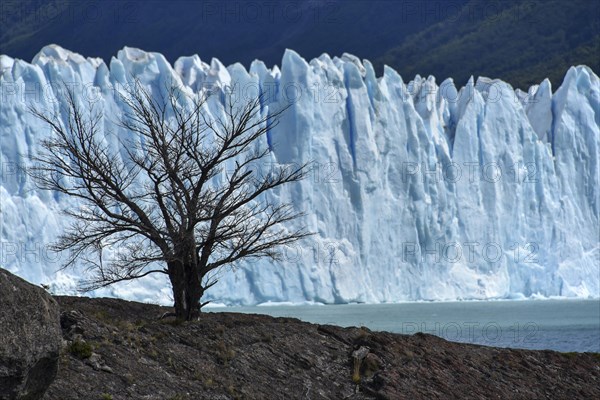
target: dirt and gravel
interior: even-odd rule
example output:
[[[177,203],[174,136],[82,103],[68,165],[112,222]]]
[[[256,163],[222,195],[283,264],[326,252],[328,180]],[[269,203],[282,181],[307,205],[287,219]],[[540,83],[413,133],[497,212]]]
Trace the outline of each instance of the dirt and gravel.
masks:
[[[44,400],[84,399],[89,400],[154,399],[159,400],[218,399],[543,399],[600,399],[600,354],[506,349],[455,343],[428,334],[403,335],[371,331],[365,328],[347,328],[306,323],[295,319],[231,313],[203,313],[199,321],[180,323],[171,318],[157,319],[170,308],[112,299],[95,299],[71,297],[55,297],[61,308],[61,322],[64,340],[58,376],[45,395]]]

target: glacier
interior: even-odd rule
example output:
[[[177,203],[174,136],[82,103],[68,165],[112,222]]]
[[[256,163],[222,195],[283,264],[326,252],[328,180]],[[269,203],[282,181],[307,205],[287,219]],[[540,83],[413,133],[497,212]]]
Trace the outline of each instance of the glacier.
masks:
[[[69,221],[59,211],[79,205],[74,199],[37,189],[26,171],[44,138],[52,132],[29,112],[30,106],[56,112],[64,102],[60,87],[63,82],[70,86],[82,104],[96,104],[105,115],[102,131],[108,144],[119,149],[118,135],[130,135],[113,122],[123,111],[118,91],[135,80],[152,89],[174,82],[194,96],[207,96],[206,113],[218,114],[226,96],[264,96],[263,112],[289,105],[279,124],[268,133],[262,144],[270,146],[273,163],[313,163],[308,178],[269,194],[275,201],[288,201],[307,214],[293,223],[306,227],[316,235],[283,250],[283,261],[262,260],[242,263],[222,271],[218,284],[209,290],[206,298],[220,304],[394,302],[425,300],[469,300],[553,297],[600,298],[600,168],[600,83],[597,75],[586,66],[571,67],[555,93],[548,79],[524,92],[496,79],[472,78],[460,89],[449,78],[438,85],[434,77],[416,77],[408,82],[388,66],[378,78],[370,62],[348,54],[333,58],[326,54],[308,62],[292,50],[286,50],[279,68],[255,60],[247,70],[240,63],[226,67],[216,59],[206,64],[199,56],[181,57],[172,65],[160,54],[125,47],[107,64],[100,59],[87,58],[52,44],[43,48],[30,63],[0,55],[0,266],[34,283],[49,285],[54,293],[72,294],[87,268],[61,269],[61,256],[48,248]],[[95,291],[93,295],[169,304],[171,293],[166,279],[153,276]]]

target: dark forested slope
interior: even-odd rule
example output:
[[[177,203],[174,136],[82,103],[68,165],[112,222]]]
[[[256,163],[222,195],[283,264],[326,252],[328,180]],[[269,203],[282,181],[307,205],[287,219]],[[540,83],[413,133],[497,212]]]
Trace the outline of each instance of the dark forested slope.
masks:
[[[434,75],[440,80],[450,76],[463,85],[470,75],[502,78],[517,87],[525,88],[548,76],[557,87],[570,65],[586,64],[596,71],[600,71],[600,2],[589,0],[374,0],[271,1],[147,0],[22,0],[2,2],[0,6],[0,53],[29,61],[44,45],[55,43],[86,56],[101,57],[107,61],[125,45],[163,53],[171,62],[183,55],[198,54],[205,61],[215,56],[227,65],[238,61],[247,66],[253,59],[261,59],[269,65],[279,64],[285,48],[292,48],[308,60],[325,52],[333,56],[348,52],[374,61],[380,74],[385,63],[398,70],[405,79],[411,79],[415,74]]]

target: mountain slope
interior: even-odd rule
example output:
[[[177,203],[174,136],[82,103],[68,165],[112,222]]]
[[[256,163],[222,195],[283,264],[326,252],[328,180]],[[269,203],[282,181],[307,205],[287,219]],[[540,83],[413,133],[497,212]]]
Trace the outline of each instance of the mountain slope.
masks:
[[[240,62],[247,66],[255,59],[260,59],[268,65],[279,63],[285,48],[293,48],[311,59],[325,52],[335,55],[350,52],[364,58],[375,58],[394,46],[406,36],[418,32],[432,23],[441,21],[445,14],[428,19],[410,17],[423,6],[401,2],[381,0],[302,2],[288,0],[275,2],[262,1],[250,2],[231,0],[216,2],[177,0],[173,1],[110,1],[98,3],[94,0],[67,2],[60,0],[24,0],[20,2],[10,2],[2,6],[3,24],[0,33],[0,53],[30,61],[42,46],[54,43],[82,54],[103,58],[107,64],[113,55],[125,45],[161,52],[172,63],[181,55],[198,54],[204,59],[215,57],[227,64]],[[439,0],[425,0],[423,4],[437,4]],[[462,5],[467,0],[457,0],[455,4]]]
[[[206,60],[216,57],[226,64],[240,62],[247,66],[255,59],[261,59],[269,66],[279,63],[285,48],[291,48],[310,59],[327,52],[332,56],[339,56],[345,52],[373,60],[379,76],[385,63],[405,77],[434,75],[441,79],[451,77],[463,85],[471,74],[503,79],[514,86],[524,89],[548,77],[557,88],[569,66],[585,64],[597,72],[600,68],[600,3],[587,0],[495,0],[453,0],[390,1],[386,0],[332,0],[320,2],[269,1],[247,2],[232,0],[217,2],[191,1],[136,1],[118,0],[99,3],[94,0],[71,1],[57,0],[25,0],[17,2],[4,2],[0,11],[0,54],[6,54],[29,61],[45,45],[55,43],[79,53],[103,58],[106,63],[122,46],[132,46],[162,53],[172,63],[181,55],[196,54]]]
[[[387,64],[397,67],[407,76],[418,74],[426,76],[430,74],[440,77],[452,77],[459,83],[466,82],[471,75],[481,75],[505,80],[514,86],[525,89],[547,77],[557,86],[570,66],[576,64],[586,64],[596,71],[600,69],[600,3],[586,0],[563,1],[555,0],[540,2],[518,1],[512,0],[490,3],[473,0],[464,6],[456,20],[451,19],[435,24],[408,38],[400,45],[376,60],[375,65]]]

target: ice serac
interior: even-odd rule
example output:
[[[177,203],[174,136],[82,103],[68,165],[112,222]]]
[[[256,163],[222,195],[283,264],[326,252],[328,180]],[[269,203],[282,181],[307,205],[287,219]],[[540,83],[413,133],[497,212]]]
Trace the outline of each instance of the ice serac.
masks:
[[[348,54],[332,58],[326,54],[308,62],[291,50],[285,52],[280,69],[255,60],[247,71],[240,63],[227,67],[214,59],[208,64],[197,56],[181,57],[172,67],[162,55],[131,48],[123,48],[108,65],[53,45],[45,47],[30,63],[0,55],[0,151],[2,171],[0,178],[1,266],[35,283],[50,284],[55,292],[71,292],[85,269],[60,271],[61,257],[46,248],[69,222],[58,211],[78,203],[58,194],[39,191],[24,172],[30,157],[40,151],[40,141],[52,133],[29,112],[30,105],[53,112],[63,107],[62,82],[71,84],[82,106],[91,102],[106,114],[102,132],[108,145],[119,151],[119,136],[132,135],[113,124],[124,108],[118,89],[137,79],[158,95],[172,82],[192,97],[209,95],[205,112],[218,116],[228,95],[251,97],[263,93],[262,110],[265,115],[289,105],[279,124],[267,133],[259,145],[270,147],[272,163],[313,163],[311,172],[305,180],[268,194],[273,200],[291,202],[307,216],[290,224],[305,226],[316,235],[284,251],[284,262],[259,261],[240,264],[225,272],[208,294],[213,301],[229,304],[253,304],[271,301],[337,303],[506,298],[522,298],[535,296],[600,297],[600,193],[599,174],[600,134],[600,85],[598,77],[587,66],[571,67],[555,94],[547,80],[525,93],[499,80],[472,78],[460,90],[450,78],[437,85],[435,77],[416,77],[407,83],[389,66],[378,79],[371,64]],[[95,293],[139,300],[169,302],[169,287],[164,280],[150,277]]]

